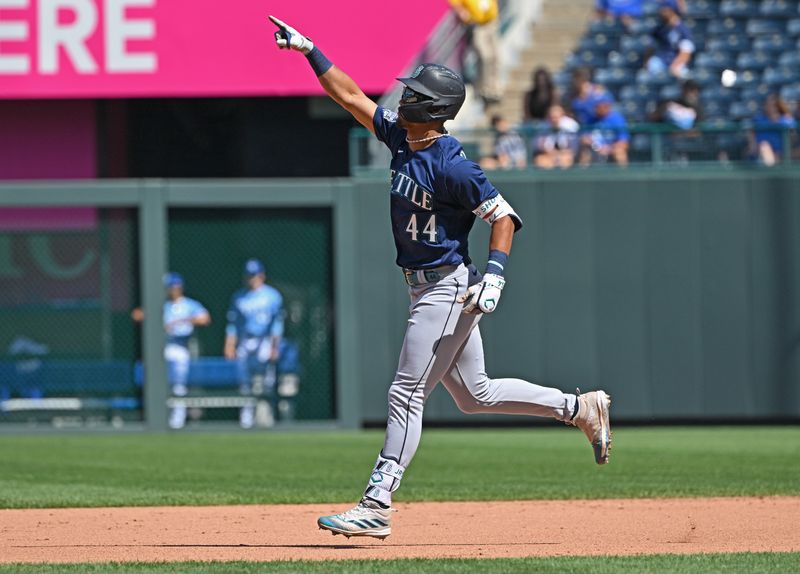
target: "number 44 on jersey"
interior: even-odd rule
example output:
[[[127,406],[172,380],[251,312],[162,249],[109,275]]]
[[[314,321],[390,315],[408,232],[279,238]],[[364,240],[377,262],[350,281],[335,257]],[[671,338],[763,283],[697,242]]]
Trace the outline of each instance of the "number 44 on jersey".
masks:
[[[421,232],[423,235],[427,235],[429,243],[437,243],[437,236],[436,215],[431,213]],[[409,233],[413,241],[419,241],[419,230],[417,213],[412,213],[405,231]],[[426,217],[426,214],[421,214],[420,220]]]

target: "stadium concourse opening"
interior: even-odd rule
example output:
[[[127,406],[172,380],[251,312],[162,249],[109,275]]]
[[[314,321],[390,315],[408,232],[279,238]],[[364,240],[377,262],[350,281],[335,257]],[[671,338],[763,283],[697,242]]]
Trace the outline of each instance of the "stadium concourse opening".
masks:
[[[98,164],[100,177],[239,177],[344,176],[349,174],[348,147],[342,144],[355,124],[351,117],[316,97],[286,97],[282,98],[137,99],[125,100],[102,100],[97,103],[98,133],[100,137]]]

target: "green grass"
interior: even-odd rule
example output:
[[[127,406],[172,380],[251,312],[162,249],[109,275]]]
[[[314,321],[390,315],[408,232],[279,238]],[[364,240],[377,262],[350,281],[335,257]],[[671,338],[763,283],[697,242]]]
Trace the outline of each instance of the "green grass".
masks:
[[[149,505],[186,505],[262,503],[351,502],[359,496],[383,441],[383,432],[274,433],[0,436],[0,508]],[[616,430],[610,466],[596,467],[589,445],[581,433],[569,428],[536,428],[521,430],[426,430],[418,453],[395,500],[462,500],[662,497],[800,494],[800,427],[740,427],[736,428],[623,428]]]
[[[740,553],[736,554],[663,555],[620,557],[575,557],[478,560],[460,559],[317,562],[209,562],[108,564],[42,565],[0,565],[0,574],[85,574],[219,574],[233,572],[240,574],[272,573],[283,574],[328,574],[339,572],[350,574],[372,574],[376,572],[402,572],[406,574],[449,574],[478,572],[482,574],[573,573],[613,574],[626,572],[646,574],[672,572],[705,574],[710,573],[734,573],[747,572],[751,574],[797,572],[800,568],[800,553]]]

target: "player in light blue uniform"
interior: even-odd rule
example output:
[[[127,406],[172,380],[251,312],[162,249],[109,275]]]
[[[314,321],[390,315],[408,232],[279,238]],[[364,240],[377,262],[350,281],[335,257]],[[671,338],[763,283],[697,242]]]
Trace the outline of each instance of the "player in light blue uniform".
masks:
[[[163,307],[162,319],[167,338],[164,353],[168,369],[168,378],[173,397],[185,397],[189,391],[187,385],[191,355],[189,344],[196,327],[209,325],[211,321],[210,314],[201,303],[184,295],[184,279],[179,273],[171,272],[164,277],[164,286],[168,295]],[[174,429],[181,429],[185,424],[187,410],[185,405],[179,404],[170,409],[169,426]],[[143,311],[137,307],[132,314],[133,319],[140,322],[144,319]]]
[[[265,269],[263,263],[255,258],[245,262],[244,275],[247,286],[235,292],[228,311],[224,354],[227,359],[237,361],[240,393],[245,396],[266,394],[274,401],[276,374],[276,363],[279,357],[280,343],[284,329],[282,296],[277,290],[265,283]],[[245,406],[240,409],[240,427],[252,428],[255,421],[255,406]],[[274,424],[274,403],[263,403],[264,408],[260,423],[267,427]]]
[[[482,314],[494,312],[505,284],[503,276],[515,231],[522,227],[521,219],[475,163],[467,159],[460,143],[445,130],[444,121],[454,118],[466,98],[462,78],[442,65],[421,64],[410,77],[399,79],[405,86],[397,113],[377,106],[344,72],[332,65],[311,41],[278,19],[270,17],[279,29],[275,36],[278,47],[304,52],[325,91],[389,148],[391,154],[390,215],[399,266],[408,285],[411,302],[410,315],[396,373],[389,390],[389,415],[384,443],[359,504],[345,513],[318,518],[318,526],[338,534],[384,538],[391,533],[391,500],[420,442],[424,402],[440,381],[465,413],[505,413],[551,417],[581,428],[592,443],[597,464],[607,463],[610,443],[609,398],[603,391],[575,395],[512,378],[492,379],[485,372],[482,342],[478,323]],[[467,238],[477,216],[491,226],[490,255],[483,277],[470,262]]]

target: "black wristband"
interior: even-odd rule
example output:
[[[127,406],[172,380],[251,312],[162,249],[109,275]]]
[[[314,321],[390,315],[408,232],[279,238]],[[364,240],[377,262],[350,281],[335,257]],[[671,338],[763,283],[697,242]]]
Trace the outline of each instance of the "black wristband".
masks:
[[[329,70],[333,65],[321,51],[315,46],[306,56],[317,77],[321,76]]]

